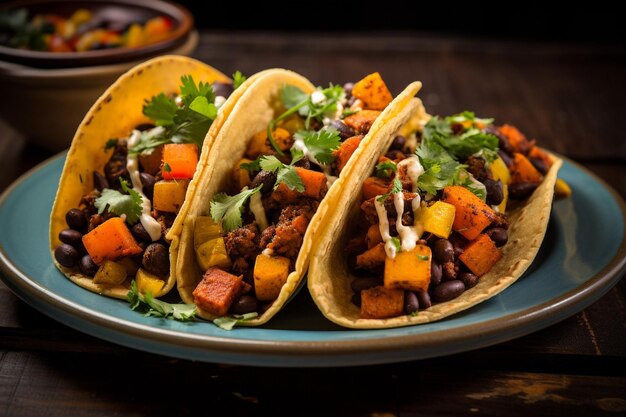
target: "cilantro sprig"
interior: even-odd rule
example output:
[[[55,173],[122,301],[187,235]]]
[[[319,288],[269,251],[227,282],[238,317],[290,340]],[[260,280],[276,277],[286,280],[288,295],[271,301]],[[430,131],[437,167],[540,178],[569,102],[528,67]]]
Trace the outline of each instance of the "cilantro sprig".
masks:
[[[338,131],[334,129],[323,129],[318,131],[308,131],[303,130],[299,131],[294,135],[294,139],[301,140],[318,163],[326,165],[330,164],[336,159],[332,152],[340,147],[341,139]]]
[[[139,193],[130,188],[126,180],[121,177],[119,179],[123,191],[128,194],[124,194],[114,189],[104,189],[99,197],[94,202],[95,206],[98,210],[98,214],[102,214],[106,210],[119,216],[126,215],[126,221],[129,225],[133,225],[138,221],[142,211],[142,206],[143,200]]]
[[[264,170],[274,172],[277,178],[274,187],[276,190],[280,183],[284,183],[289,189],[299,192],[304,192],[305,188],[302,180],[295,170],[294,164],[303,158],[304,156],[302,152],[292,148],[292,162],[288,165],[283,163],[274,156],[263,156],[260,161],[260,167]]]
[[[375,175],[379,178],[385,179],[390,178],[392,173],[394,174],[397,172],[397,168],[396,164],[392,161],[388,160],[389,161],[384,161],[377,164],[375,168]]]
[[[393,185],[390,191],[382,195],[377,197],[376,200],[379,202],[383,202],[391,195],[397,193],[402,192],[403,189],[401,181],[397,178],[395,178],[393,182]]]
[[[234,90],[238,89],[246,80],[247,78],[243,73],[238,70],[234,72],[232,76],[233,80],[233,86]]]
[[[254,194],[260,191],[263,185],[261,185],[253,189],[244,188],[239,194],[232,196],[222,193],[217,194],[210,203],[210,212],[211,216],[216,223],[222,220],[222,226],[227,233],[242,226],[242,215],[243,208],[248,199]]]
[[[272,133],[277,123],[297,112],[305,119],[305,127],[308,131],[312,119],[322,121],[326,115],[337,111],[338,105],[345,97],[345,92],[341,86],[335,86],[331,84],[328,88],[324,89],[318,88],[313,94],[308,94],[299,88],[291,85],[286,85],[281,90],[281,99],[287,110],[277,118],[271,121],[267,130],[269,142],[279,155],[285,155],[278,146],[273,138]]]
[[[156,299],[152,295],[150,291],[143,295],[139,292],[135,280],[131,281],[131,287],[127,295],[127,299],[130,304],[131,309],[142,313],[147,317],[157,317],[185,322],[192,321],[197,313],[197,307],[193,304],[172,304]]]
[[[231,330],[237,325],[243,323],[259,316],[257,312],[250,312],[252,313],[247,313],[240,315],[235,314],[231,316],[225,316],[214,319],[213,322],[215,325],[225,330]]]

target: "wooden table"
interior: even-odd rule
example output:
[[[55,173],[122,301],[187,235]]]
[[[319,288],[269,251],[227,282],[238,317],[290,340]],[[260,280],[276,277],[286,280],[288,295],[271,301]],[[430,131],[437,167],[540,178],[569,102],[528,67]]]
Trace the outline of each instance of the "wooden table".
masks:
[[[428,416],[442,415],[579,416],[625,415],[626,403],[626,285],[623,280],[599,301],[580,313],[545,330],[497,346],[448,357],[392,365],[333,369],[265,369],[205,364],[167,358],[128,349],[81,334],[50,319],[24,304],[0,283],[0,416],[100,416],[104,415],[131,416],[247,415]],[[528,44],[477,40],[430,38],[409,34],[345,34],[334,36],[288,33],[203,33],[196,56],[230,74],[237,68],[248,75],[265,67],[285,67],[300,72],[317,84],[355,80],[374,70],[379,70],[395,93],[415,78],[425,83],[421,95],[430,113],[449,114],[467,109],[516,125],[546,146],[582,163],[626,197],[626,142],[621,124],[626,116],[626,52],[625,48],[566,44]],[[0,191],[30,167],[52,155],[49,151],[35,147],[0,123]]]

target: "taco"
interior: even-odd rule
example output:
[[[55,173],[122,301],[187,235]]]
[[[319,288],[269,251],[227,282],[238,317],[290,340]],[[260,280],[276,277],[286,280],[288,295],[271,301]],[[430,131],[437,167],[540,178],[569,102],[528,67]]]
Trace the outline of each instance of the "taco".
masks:
[[[78,128],[68,152],[51,215],[50,238],[52,257],[57,267],[73,282],[91,291],[117,298],[126,298],[132,280],[136,280],[141,292],[150,292],[156,297],[167,293],[175,283],[170,272],[170,250],[177,251],[178,241],[170,242],[164,238],[167,231],[185,213],[180,210],[184,200],[195,193],[190,179],[204,168],[208,150],[216,133],[232,111],[237,98],[243,94],[253,79],[246,82],[233,92],[232,82],[228,77],[211,67],[193,59],[175,56],[166,56],[153,59],[135,67],[120,77],[94,104]]]
[[[327,196],[339,212],[326,223],[313,251],[307,285],[315,302],[327,319],[346,327],[364,329],[397,327],[435,321],[471,307],[498,294],[521,277],[536,256],[547,229],[557,174],[562,161],[538,147],[512,125],[494,126],[493,120],[478,119],[469,111],[448,118],[414,116],[411,124],[393,135],[364,148],[358,163],[341,191]]]
[[[185,303],[195,303],[200,316],[226,328],[237,324],[251,326],[263,324],[279,311],[297,289],[307,269],[310,250],[321,226],[336,207],[326,197],[329,190],[342,188],[360,156],[362,143],[385,141],[399,128],[398,115],[417,105],[411,100],[421,85],[415,82],[394,99],[378,73],[370,74],[358,83],[316,88],[302,76],[286,70],[276,69],[263,72],[238,101],[232,114],[219,131],[207,159],[208,168],[193,180],[197,193],[182,207],[186,211],[175,269],[179,294]]]

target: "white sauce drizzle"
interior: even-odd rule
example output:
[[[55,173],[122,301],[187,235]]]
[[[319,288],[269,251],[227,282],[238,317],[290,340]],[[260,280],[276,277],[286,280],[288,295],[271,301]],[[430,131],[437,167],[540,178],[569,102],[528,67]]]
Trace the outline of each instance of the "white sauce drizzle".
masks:
[[[150,215],[152,209],[150,200],[147,197],[143,192],[143,186],[138,168],[138,155],[129,153],[127,157],[127,164],[126,166],[130,176],[132,184],[132,188],[142,197],[142,213],[139,219],[142,225],[149,235],[153,242],[160,239],[162,231],[160,223]],[[141,132],[137,130],[134,130],[128,140],[128,147],[129,149],[137,144],[141,136]],[[152,133],[163,129],[158,127],[149,132]]]
[[[265,210],[262,204],[261,196],[260,192],[255,192],[250,198],[250,209],[254,216],[257,224],[261,232],[268,227],[268,222],[266,217]]]
[[[217,109],[220,109],[225,102],[226,102],[226,98],[222,96],[216,96],[214,101],[214,105],[215,105]]]

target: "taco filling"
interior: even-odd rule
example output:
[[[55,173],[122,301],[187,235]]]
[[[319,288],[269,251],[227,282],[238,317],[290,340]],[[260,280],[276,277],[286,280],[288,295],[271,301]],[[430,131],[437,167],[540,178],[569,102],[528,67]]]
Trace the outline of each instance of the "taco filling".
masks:
[[[220,106],[233,90],[233,85],[216,82],[212,85],[202,82],[196,84],[191,76],[181,76],[180,94],[162,93],[145,102],[142,113],[154,123],[138,125],[127,137],[108,140],[103,152],[112,152],[102,171],[93,171],[94,189],[84,195],[65,215],[67,228],[59,232],[60,244],[54,249],[54,257],[59,264],[93,278],[93,283],[107,287],[124,283],[128,277],[135,278],[139,292],[159,293],[170,273],[169,244],[164,238],[183,202],[188,185],[196,169],[199,151]]]
[[[394,139],[386,153],[380,157],[375,169],[362,185],[362,201],[359,220],[347,248],[351,268],[356,278],[351,282],[352,302],[360,308],[360,316],[364,319],[382,319],[415,314],[420,310],[428,309],[432,304],[449,301],[478,284],[481,277],[492,269],[502,256],[501,248],[508,243],[507,208],[530,196],[542,181],[554,161],[512,125],[495,126],[492,119],[478,119],[470,111],[448,117],[433,117],[422,129]]]
[[[292,85],[284,85],[274,106],[274,118],[267,127],[250,138],[244,157],[233,168],[230,187],[227,192],[214,195],[210,204],[210,216],[198,216],[195,222],[194,237],[195,257],[204,275],[193,291],[193,300],[198,307],[213,316],[255,317],[267,310],[278,297],[289,276],[293,271],[310,222],[329,189],[337,179],[376,119],[392,100],[392,96],[378,73],[374,73],[355,84],[349,83],[343,86],[319,87],[310,94]]]

